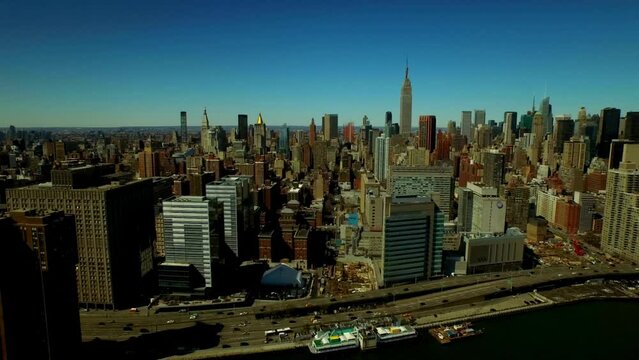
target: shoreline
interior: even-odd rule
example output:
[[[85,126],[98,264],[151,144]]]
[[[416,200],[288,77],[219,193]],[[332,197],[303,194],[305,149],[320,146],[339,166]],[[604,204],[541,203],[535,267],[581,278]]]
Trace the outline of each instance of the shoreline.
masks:
[[[417,323],[412,326],[421,333],[427,333],[428,329],[451,324],[462,322],[493,318],[539,310],[560,306],[566,306],[577,303],[613,300],[618,301],[639,301],[639,298],[626,295],[612,295],[608,296],[602,295],[558,300],[551,300],[540,294],[524,293],[506,297],[483,301],[481,306],[499,306],[495,304],[508,305],[509,301],[516,298],[522,299],[528,296],[545,299],[543,303],[533,305],[508,307],[498,310],[492,307],[487,311],[474,314],[464,314],[468,309],[453,310],[447,313],[443,313],[439,316],[449,315],[443,321],[428,321],[430,316],[417,318]],[[295,342],[237,348],[220,349],[216,348],[203,350],[194,353],[183,355],[176,355],[164,359],[181,359],[179,360],[196,359],[229,358],[263,353],[288,351],[308,346],[308,340]]]

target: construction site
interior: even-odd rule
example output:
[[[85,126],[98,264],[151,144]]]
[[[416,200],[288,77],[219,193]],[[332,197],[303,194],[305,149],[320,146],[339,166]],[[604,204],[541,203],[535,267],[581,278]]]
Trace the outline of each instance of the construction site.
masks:
[[[338,261],[336,265],[325,267],[322,272],[320,296],[325,295],[331,297],[338,297],[349,294],[366,292],[378,289],[375,271],[370,261]]]

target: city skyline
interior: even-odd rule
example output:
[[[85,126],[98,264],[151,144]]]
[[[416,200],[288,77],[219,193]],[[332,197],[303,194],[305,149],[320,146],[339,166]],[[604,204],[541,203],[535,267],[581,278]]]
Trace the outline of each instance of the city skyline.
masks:
[[[550,96],[554,114],[576,114],[582,105],[592,114],[609,106],[632,112],[639,92],[628,80],[639,77],[639,69],[631,66],[639,51],[627,45],[639,36],[633,16],[639,5],[628,1],[600,4],[593,2],[564,2],[559,4],[538,0],[524,5],[495,2],[442,4],[407,2],[400,4],[366,3],[332,3],[312,4],[243,2],[239,5],[202,2],[185,5],[114,2],[108,5],[67,2],[52,4],[15,3],[2,5],[6,11],[0,12],[0,39],[8,56],[0,59],[0,66],[6,70],[0,92],[0,128],[12,124],[20,127],[91,126],[167,126],[179,123],[180,110],[199,117],[204,107],[208,108],[212,125],[236,125],[237,114],[248,114],[252,120],[261,112],[268,124],[306,125],[325,113],[338,113],[342,122],[359,122],[366,114],[374,125],[383,124],[385,111],[391,110],[399,120],[399,96],[407,57],[413,89],[413,126],[421,114],[434,114],[443,122],[460,120],[462,110],[486,109],[486,120],[501,120],[504,111],[525,111],[531,107],[532,97]]]

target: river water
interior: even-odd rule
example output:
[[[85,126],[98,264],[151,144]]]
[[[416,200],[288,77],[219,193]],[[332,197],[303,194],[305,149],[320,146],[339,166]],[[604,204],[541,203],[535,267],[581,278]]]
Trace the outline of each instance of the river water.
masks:
[[[360,359],[372,360],[437,359],[506,359],[510,360],[573,359],[639,359],[639,302],[625,301],[593,301],[562,306],[536,311],[478,321],[474,322],[474,327],[484,329],[484,334],[460,340],[442,346],[424,330],[418,338],[394,343],[366,352],[356,350],[317,355],[313,355],[306,349],[256,355],[242,358],[255,360],[320,359],[337,359],[341,360]]]

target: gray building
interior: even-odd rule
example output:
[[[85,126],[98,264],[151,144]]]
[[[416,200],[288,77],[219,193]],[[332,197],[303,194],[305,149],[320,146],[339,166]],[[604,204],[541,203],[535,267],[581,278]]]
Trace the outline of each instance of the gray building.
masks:
[[[445,221],[449,220],[454,187],[453,167],[438,167],[416,166],[412,167],[402,166],[391,166],[389,178],[390,179],[389,188],[392,196],[396,197],[417,196],[426,196],[432,198],[444,214]]]
[[[164,234],[166,254],[166,263],[191,264],[198,270],[204,279],[206,288],[213,287],[212,261],[219,258],[219,246],[223,233],[221,229],[222,204],[218,204],[217,200],[199,196],[185,196],[163,202],[164,228]]]
[[[324,136],[324,140],[328,141],[335,138],[338,138],[338,114],[324,114],[322,121],[322,131]]]
[[[486,124],[486,114],[485,110],[475,110],[474,113],[475,120],[474,124],[477,128],[478,125],[482,125]]]
[[[505,174],[505,154],[494,150],[489,151],[484,151],[482,154],[482,162],[484,166],[483,173],[483,183],[487,186],[493,187],[499,189],[500,185],[504,182]]]
[[[461,134],[466,137],[467,141],[470,142],[472,138],[471,136],[472,134],[472,112],[470,111],[462,111],[461,128]]]
[[[233,253],[237,257],[241,257],[243,249],[240,239],[247,229],[251,206],[250,191],[252,187],[253,176],[227,176],[218,181],[207,184],[206,189],[206,197],[209,199],[215,199],[223,204],[224,239],[224,243]]]
[[[472,230],[473,204],[474,194],[472,190],[465,187],[459,187],[455,189],[458,199],[458,232],[469,232]]]
[[[380,183],[385,183],[388,177],[389,167],[389,152],[390,138],[382,136],[375,138],[374,155],[374,174],[377,179]]]
[[[421,197],[399,198],[392,198],[388,196],[385,201],[385,218],[383,230],[382,263],[381,269],[383,282],[385,286],[397,283],[412,282],[431,277],[431,255],[433,251],[433,242],[435,223],[435,205],[429,198]]]
[[[466,273],[469,274],[492,271],[500,271],[518,269],[522,264],[523,259],[524,243],[526,235],[517,228],[509,228],[504,235],[497,235],[482,233],[470,233],[464,235],[464,241],[466,244],[465,254],[466,268]]]

